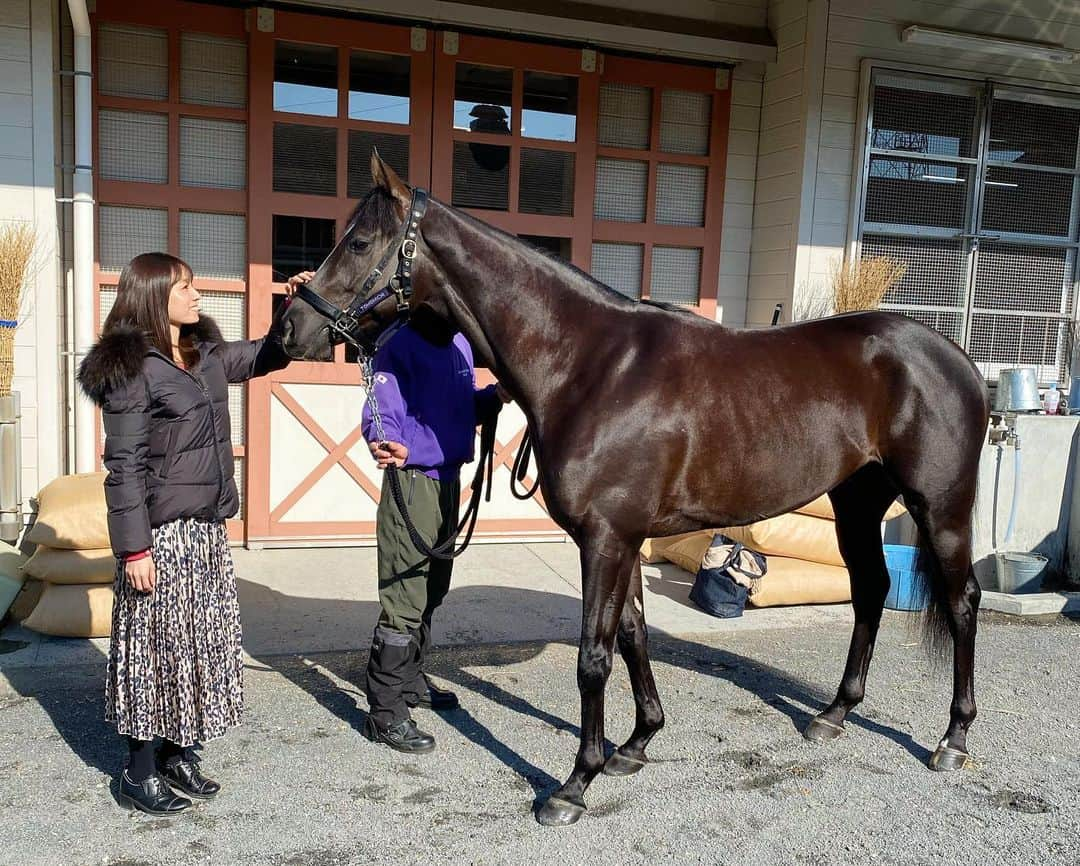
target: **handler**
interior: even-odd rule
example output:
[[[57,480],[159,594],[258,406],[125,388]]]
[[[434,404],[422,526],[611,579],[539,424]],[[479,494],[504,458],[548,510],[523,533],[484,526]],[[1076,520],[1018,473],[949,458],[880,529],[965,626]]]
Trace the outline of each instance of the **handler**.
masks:
[[[509,397],[497,384],[476,389],[473,356],[466,338],[422,306],[405,326],[375,354],[373,391],[383,427],[380,435],[368,404],[363,413],[363,432],[380,469],[397,465],[409,516],[425,543],[434,547],[457,529],[461,466],[473,460],[476,425],[496,414]],[[373,637],[367,673],[367,693],[370,709],[363,733],[370,739],[406,753],[427,753],[436,749],[434,737],[418,729],[409,712],[412,706],[446,711],[459,705],[455,694],[434,686],[422,671],[431,642],[431,617],[449,591],[453,560],[426,558],[415,547],[391,493],[388,475],[383,481],[376,525],[380,615]]]

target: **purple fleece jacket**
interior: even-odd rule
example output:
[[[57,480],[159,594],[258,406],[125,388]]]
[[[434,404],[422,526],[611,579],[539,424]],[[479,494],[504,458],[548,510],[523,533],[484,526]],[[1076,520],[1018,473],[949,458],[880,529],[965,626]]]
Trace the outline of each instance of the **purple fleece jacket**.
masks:
[[[472,350],[465,337],[459,332],[447,346],[438,346],[425,339],[408,324],[377,351],[374,361],[374,390],[382,418],[385,440],[403,443],[410,451],[406,464],[437,480],[455,480],[459,475],[461,466],[473,460],[475,429],[478,423],[499,401],[494,385],[476,390]],[[365,405],[362,418],[363,432],[367,442],[375,441],[377,437],[369,406]]]

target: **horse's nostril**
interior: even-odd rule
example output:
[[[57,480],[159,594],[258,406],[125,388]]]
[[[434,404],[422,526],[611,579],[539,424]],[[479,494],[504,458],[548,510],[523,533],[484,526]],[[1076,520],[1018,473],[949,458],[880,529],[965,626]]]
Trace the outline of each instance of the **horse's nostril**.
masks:
[[[286,317],[282,322],[282,336],[284,345],[288,346],[293,344],[294,331],[294,327],[291,319]]]

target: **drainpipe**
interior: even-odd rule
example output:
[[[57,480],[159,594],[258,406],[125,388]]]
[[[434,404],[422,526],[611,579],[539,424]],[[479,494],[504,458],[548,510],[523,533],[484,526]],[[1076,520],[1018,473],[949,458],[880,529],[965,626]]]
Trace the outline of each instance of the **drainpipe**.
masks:
[[[74,35],[74,92],[75,166],[73,174],[73,304],[69,312],[73,318],[74,334],[74,354],[72,364],[77,366],[90,348],[94,338],[93,272],[94,268],[94,212],[92,166],[91,32],[86,0],[68,0]],[[75,472],[93,472],[96,468],[95,440],[95,415],[93,406],[85,396],[76,393],[71,396],[74,403],[75,443]]]

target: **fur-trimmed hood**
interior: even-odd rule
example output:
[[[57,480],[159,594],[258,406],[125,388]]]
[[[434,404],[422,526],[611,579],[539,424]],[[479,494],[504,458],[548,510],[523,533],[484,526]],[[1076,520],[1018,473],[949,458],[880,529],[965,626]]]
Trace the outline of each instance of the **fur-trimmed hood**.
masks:
[[[100,337],[79,366],[78,381],[85,394],[99,406],[103,404],[108,394],[129,382],[141,372],[147,355],[157,351],[152,345],[145,332],[128,324],[121,324]],[[212,318],[202,315],[197,323],[181,328],[182,335],[192,335],[194,343],[205,350],[224,341],[220,330]]]

